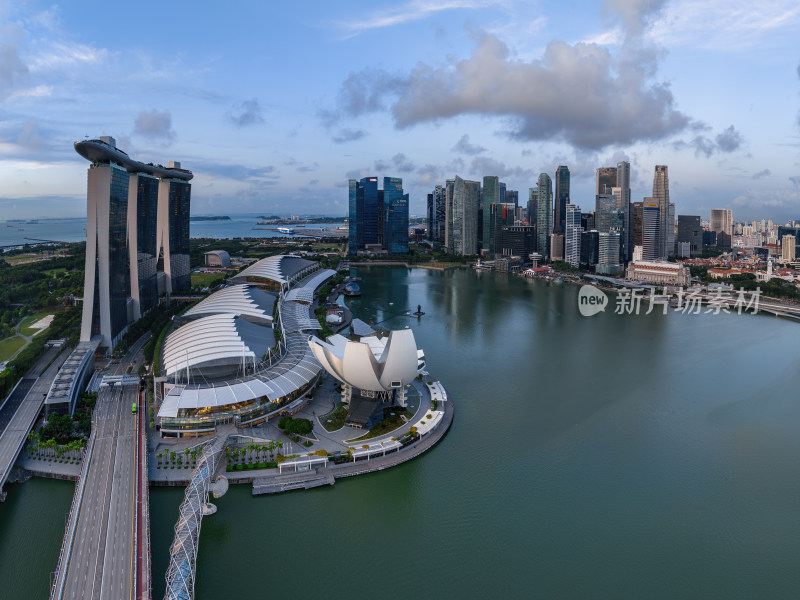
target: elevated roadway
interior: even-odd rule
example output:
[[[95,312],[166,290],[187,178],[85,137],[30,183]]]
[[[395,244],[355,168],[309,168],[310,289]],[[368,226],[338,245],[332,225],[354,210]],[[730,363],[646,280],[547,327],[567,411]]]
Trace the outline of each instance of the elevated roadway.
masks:
[[[91,434],[75,493],[53,587],[51,598],[79,600],[149,598],[149,558],[145,425],[144,420],[146,407],[142,406],[137,378],[125,377],[121,382],[101,386],[96,403]],[[142,338],[116,367],[115,374],[123,374],[130,367],[135,372],[136,358],[147,338]],[[133,402],[140,406],[137,414],[132,413]],[[137,383],[123,385],[132,380]]]
[[[69,350],[60,351],[54,348],[46,352],[19,383],[6,400],[0,411],[0,501],[5,498],[4,486],[16,460],[25,444],[28,436],[42,409],[45,398],[60,367],[69,354]]]

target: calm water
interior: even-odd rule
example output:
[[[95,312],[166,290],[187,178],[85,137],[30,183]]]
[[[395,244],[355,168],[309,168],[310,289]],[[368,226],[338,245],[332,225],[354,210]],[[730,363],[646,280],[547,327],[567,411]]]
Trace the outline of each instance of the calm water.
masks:
[[[75,218],[73,219],[40,219],[33,222],[10,222],[0,221],[0,246],[22,245],[26,243],[35,243],[43,241],[55,241],[72,242],[85,241],[86,218]],[[257,225],[258,215],[232,216],[230,220],[222,221],[190,221],[190,236],[223,239],[239,237],[265,238],[270,237],[298,237],[298,235],[292,236],[262,229],[253,231],[252,227],[278,227],[276,226]],[[306,229],[335,229],[344,223],[308,225]],[[302,234],[303,228],[298,228],[297,233]]]
[[[579,316],[576,288],[472,271],[438,272],[379,267],[361,270],[363,297],[347,301],[359,317],[396,328],[411,325],[431,371],[443,380],[457,404],[454,426],[441,444],[420,459],[381,473],[340,481],[334,487],[253,499],[247,486],[235,486],[219,501],[217,514],[203,521],[198,568],[197,598],[258,597],[393,598],[422,597],[465,598],[796,598],[800,589],[800,400],[800,338],[796,324],[769,317],[702,315]],[[151,498],[155,598],[163,597],[163,578],[182,489],[152,489]],[[14,520],[29,515],[41,552],[57,556],[62,528],[17,504]],[[23,530],[7,531],[7,505],[0,505],[0,548],[19,548],[23,542],[10,544]],[[46,581],[52,564],[42,561],[29,578]],[[60,519],[69,503],[71,484],[52,512]],[[397,315],[419,304],[426,313],[420,320]],[[41,482],[29,482],[11,489],[12,497]],[[0,553],[0,582],[4,581],[8,563]],[[33,487],[29,495],[43,503],[43,493]]]

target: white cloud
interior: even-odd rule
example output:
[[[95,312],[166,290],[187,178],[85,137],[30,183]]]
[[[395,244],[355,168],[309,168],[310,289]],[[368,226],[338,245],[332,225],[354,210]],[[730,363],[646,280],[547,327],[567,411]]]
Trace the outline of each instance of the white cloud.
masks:
[[[505,3],[499,0],[415,0],[388,10],[376,11],[363,20],[341,21],[334,24],[346,31],[349,38],[369,30],[390,27],[426,18],[431,15],[443,11],[461,9],[478,9]]]

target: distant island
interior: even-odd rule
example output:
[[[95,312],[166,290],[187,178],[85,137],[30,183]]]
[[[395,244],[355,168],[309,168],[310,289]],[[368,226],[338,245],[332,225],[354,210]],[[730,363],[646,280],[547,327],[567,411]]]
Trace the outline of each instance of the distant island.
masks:
[[[231,216],[191,216],[189,221],[216,221],[231,220]]]
[[[347,220],[347,217],[325,217],[321,216],[297,218],[291,218],[276,216],[278,215],[266,216],[258,216],[259,224],[291,225],[294,224],[321,224],[340,223]]]

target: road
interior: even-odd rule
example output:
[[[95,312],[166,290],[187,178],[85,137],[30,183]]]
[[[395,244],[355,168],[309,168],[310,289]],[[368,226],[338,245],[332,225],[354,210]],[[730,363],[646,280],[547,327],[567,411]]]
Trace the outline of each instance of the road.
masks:
[[[2,488],[42,408],[46,396],[61,365],[69,355],[70,350],[65,350],[60,353],[57,349],[51,349],[38,361],[7,400],[0,414],[0,463],[0,500],[3,495]],[[38,373],[52,360],[52,364],[37,378]]]
[[[146,513],[146,496],[142,488],[142,471],[139,465],[142,443],[142,408],[137,415],[131,413],[132,404],[140,402],[138,385],[117,385],[100,387],[94,414],[92,439],[87,447],[86,464],[78,485],[64,544],[52,597],[79,600],[109,599],[118,600],[137,597],[137,589],[142,590],[140,573],[145,560],[149,568],[149,556],[142,557],[143,536],[148,534],[141,524],[141,515]],[[143,345],[143,341],[134,345],[127,357],[115,365],[114,374],[124,374],[128,366],[135,365],[137,356]]]
[[[138,386],[101,387],[95,417],[96,435],[84,486],[83,496],[78,510],[73,548],[67,569],[63,597],[75,600],[105,598],[113,599],[132,598],[135,566],[135,512],[137,491],[135,453],[137,415],[131,414],[131,404],[138,401]]]

